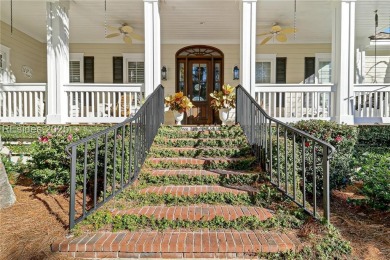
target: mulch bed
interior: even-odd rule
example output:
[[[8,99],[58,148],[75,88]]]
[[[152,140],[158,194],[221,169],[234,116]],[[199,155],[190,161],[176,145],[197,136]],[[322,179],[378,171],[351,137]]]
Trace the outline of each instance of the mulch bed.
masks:
[[[346,240],[350,241],[353,249],[353,255],[358,259],[370,259],[374,260],[386,259],[390,259],[390,212],[377,211],[363,206],[356,206],[347,202],[348,198],[358,199],[362,197],[355,193],[355,187],[347,187],[347,189],[343,191],[332,191],[331,214],[331,223],[338,228],[342,235]]]
[[[47,259],[56,260],[69,258],[50,252],[50,246],[53,241],[61,239],[67,235],[68,217],[68,199],[62,195],[52,194],[46,194],[42,190],[31,188],[28,182],[23,185],[17,185],[14,189],[17,201],[12,207],[0,211],[0,228],[1,232],[0,241],[0,259],[12,260],[15,259]],[[353,249],[353,256],[357,259],[390,259],[390,213],[377,211],[359,206],[354,206],[346,202],[346,198],[351,195],[351,190],[344,191],[336,191],[332,193],[331,214],[331,221],[340,231],[344,238],[351,242]],[[313,232],[313,228],[305,227],[306,230],[301,231]]]

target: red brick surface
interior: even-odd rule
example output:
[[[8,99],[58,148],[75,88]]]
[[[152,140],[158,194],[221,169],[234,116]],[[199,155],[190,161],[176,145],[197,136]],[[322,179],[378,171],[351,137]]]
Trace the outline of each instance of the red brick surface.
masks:
[[[237,218],[241,216],[254,216],[261,220],[265,220],[272,217],[272,213],[271,213],[266,209],[259,207],[232,206],[228,205],[223,206],[217,205],[218,206],[206,205],[200,205],[196,206],[173,206],[169,207],[165,206],[145,206],[140,208],[136,208],[124,210],[118,210],[113,212],[114,215],[144,215],[149,217],[154,216],[154,218],[159,219],[166,218],[164,219],[175,220],[177,219],[182,220],[202,220],[206,221],[215,218],[215,216],[220,216],[228,220],[232,220]]]
[[[85,236],[81,239],[77,238],[56,242],[64,244],[77,244],[78,248],[62,246],[60,250],[54,250],[59,248],[54,246],[52,251],[67,252],[75,252],[78,257],[96,257],[100,256],[111,257],[116,257],[135,256],[134,253],[139,253],[138,257],[155,256],[158,254],[167,258],[171,257],[173,258],[188,257],[192,254],[193,257],[199,257],[210,258],[225,255],[222,253],[233,253],[225,256],[234,256],[234,253],[276,252],[278,251],[295,250],[302,245],[294,234],[282,234],[275,232],[251,231],[242,231],[224,230],[216,231],[202,230],[200,231],[168,231],[160,232],[156,231],[142,232],[124,232],[114,233],[102,232]],[[106,237],[109,233],[109,238],[104,245],[104,250],[100,252],[96,252],[89,250],[92,242],[95,237]],[[94,243],[98,243],[97,239]]]
[[[244,194],[248,191],[239,190],[231,188],[224,187],[216,185],[214,186],[203,185],[193,186],[182,186],[184,185],[178,186],[169,185],[167,186],[151,186],[140,190],[141,194],[153,193],[160,194],[172,194],[178,196],[192,196],[204,193],[223,193]]]

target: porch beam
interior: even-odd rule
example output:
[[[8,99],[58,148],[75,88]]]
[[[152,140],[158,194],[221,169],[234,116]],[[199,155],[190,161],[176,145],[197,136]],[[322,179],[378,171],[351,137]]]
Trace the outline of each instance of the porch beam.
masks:
[[[160,21],[160,17],[158,4],[158,0],[144,0],[144,16],[145,38],[145,97],[147,98],[161,82],[161,42]]]
[[[240,84],[254,97],[255,83],[255,70],[256,48],[256,6],[257,0],[242,0],[241,16],[240,21]]]
[[[69,0],[55,0],[46,2],[47,18],[47,114],[46,123],[51,124],[58,124],[65,123],[67,102],[67,98],[64,94],[64,84],[69,84],[69,19],[68,14],[69,4]]]
[[[355,0],[338,0],[334,2],[333,10],[332,43],[332,61],[333,65],[332,76],[336,89],[336,99],[334,103],[335,115],[334,120],[338,123],[354,124],[353,108],[354,94],[354,80],[355,76],[354,72],[355,66],[354,60],[355,32]]]

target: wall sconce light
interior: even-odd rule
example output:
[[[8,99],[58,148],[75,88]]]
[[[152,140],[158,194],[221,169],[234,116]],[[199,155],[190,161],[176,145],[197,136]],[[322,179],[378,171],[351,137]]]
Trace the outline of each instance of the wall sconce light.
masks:
[[[239,69],[237,65],[235,65],[233,69],[233,80],[239,80]]]
[[[167,69],[165,65],[163,67],[162,65],[161,74],[161,80],[167,80]]]

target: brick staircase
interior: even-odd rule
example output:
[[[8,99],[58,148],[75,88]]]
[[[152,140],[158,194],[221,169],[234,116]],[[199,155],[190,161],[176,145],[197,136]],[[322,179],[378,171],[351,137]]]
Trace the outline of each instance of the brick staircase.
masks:
[[[300,249],[302,245],[292,229],[283,232],[273,229],[252,228],[250,224],[266,221],[273,218],[273,211],[256,205],[254,198],[258,192],[256,185],[258,176],[254,170],[255,161],[251,154],[250,149],[240,128],[236,126],[218,128],[220,127],[162,127],[156,137],[148,158],[143,167],[138,183],[125,191],[105,208],[109,218],[120,220],[127,216],[131,219],[142,219],[144,223],[128,230],[119,230],[115,232],[106,225],[96,231],[86,232],[78,236],[53,243],[52,250],[69,256],[85,258],[232,258],[257,258],[258,253],[274,253]],[[163,227],[153,227],[152,222],[167,225]],[[89,224],[81,224],[78,229],[83,230]],[[240,226],[242,222],[247,223]]]

